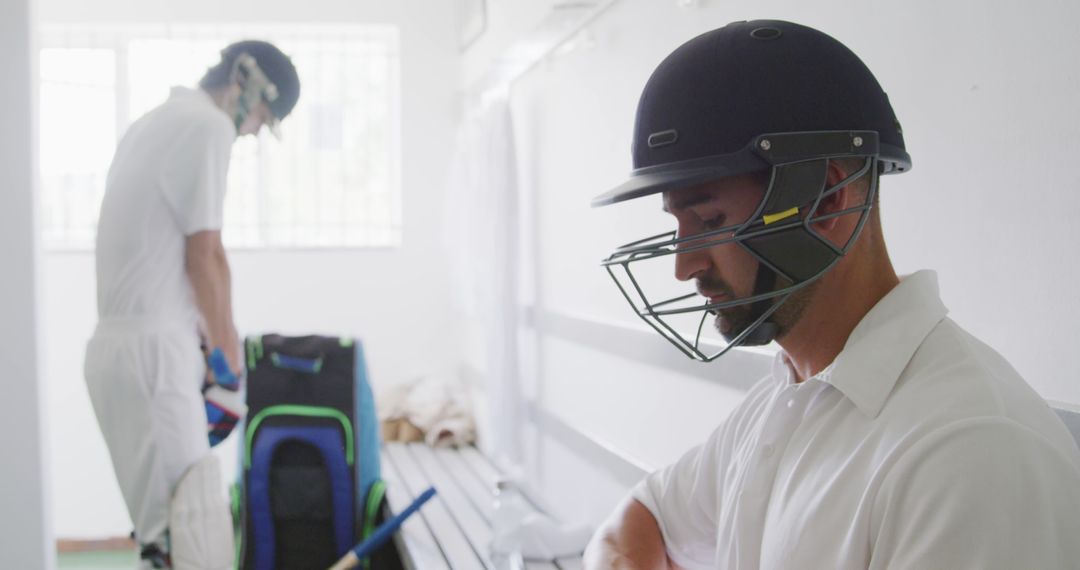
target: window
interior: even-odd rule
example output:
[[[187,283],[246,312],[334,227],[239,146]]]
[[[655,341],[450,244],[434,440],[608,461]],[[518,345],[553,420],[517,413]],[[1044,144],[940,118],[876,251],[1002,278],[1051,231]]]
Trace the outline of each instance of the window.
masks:
[[[221,48],[238,39],[254,38],[270,40],[292,57],[302,80],[301,99],[282,127],[282,142],[267,134],[239,139],[234,146],[226,202],[224,239],[230,247],[275,248],[394,247],[401,243],[399,148],[399,65],[397,29],[387,26],[300,25],[278,26],[129,26],[108,28],[66,25],[43,27],[40,66],[40,148],[44,241],[47,249],[92,249],[97,217],[110,160],[120,137],[131,122],[165,100],[172,85],[195,85],[206,69],[218,61]]]

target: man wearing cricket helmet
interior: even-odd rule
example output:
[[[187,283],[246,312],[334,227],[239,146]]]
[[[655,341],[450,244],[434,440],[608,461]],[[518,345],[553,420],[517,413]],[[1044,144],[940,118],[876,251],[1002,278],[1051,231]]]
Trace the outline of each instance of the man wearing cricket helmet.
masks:
[[[676,230],[619,247],[603,264],[638,316],[690,358],[707,362],[739,346],[780,344],[771,371],[704,443],[642,481],[595,535],[585,557],[589,568],[1074,568],[1080,551],[1080,454],[1066,427],[1002,357],[947,318],[933,271],[897,277],[888,255],[879,213],[878,178],[911,169],[901,128],[884,90],[858,57],[838,41],[814,29],[783,21],[735,22],[686,42],[661,63],[645,86],[638,108],[632,149],[634,169],[629,181],[593,200],[596,207],[652,195],[674,219]],[[670,292],[670,276],[654,290],[645,279],[650,265],[673,271],[686,290]]]
[[[299,97],[300,81],[291,60],[271,43],[250,40],[229,45],[195,88],[174,87],[168,100],[133,123],[120,142],[109,171],[95,245],[99,323],[88,345],[84,369],[88,389],[139,544],[141,569],[160,568],[226,570],[234,565],[233,531],[216,460],[209,448],[223,439],[243,415],[241,347],[232,315],[230,270],[221,238],[225,192],[232,145],[239,136],[257,134],[265,125],[276,133],[276,124],[291,112]]]

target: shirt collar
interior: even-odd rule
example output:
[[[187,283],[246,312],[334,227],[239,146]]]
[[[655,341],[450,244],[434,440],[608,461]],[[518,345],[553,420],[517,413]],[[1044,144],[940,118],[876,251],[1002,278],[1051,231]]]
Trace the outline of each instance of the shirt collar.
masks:
[[[210,95],[200,89],[194,89],[183,86],[173,86],[170,90],[170,98],[183,98],[188,97],[188,98],[196,96],[201,91],[208,99]]]
[[[182,86],[173,86],[170,90],[170,99],[190,99],[197,100],[219,110],[212,96],[207,92],[200,88],[194,88]]]
[[[815,377],[834,386],[864,414],[872,418],[878,415],[905,367],[928,334],[948,313],[940,298],[936,272],[925,270],[907,276],[866,314],[849,336],[844,347],[832,364]],[[774,364],[774,377],[780,380],[791,377],[785,354],[781,353]]]
[[[207,106],[220,112],[228,118],[228,113],[219,107],[210,94],[201,88],[193,88],[182,86],[173,86],[170,91],[170,99],[186,99],[195,100]],[[233,118],[229,117],[231,124]]]

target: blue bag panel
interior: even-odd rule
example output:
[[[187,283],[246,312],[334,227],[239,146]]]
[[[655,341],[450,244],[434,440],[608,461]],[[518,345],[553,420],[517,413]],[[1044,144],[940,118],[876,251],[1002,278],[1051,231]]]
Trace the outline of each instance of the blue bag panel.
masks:
[[[356,442],[358,454],[356,463],[358,492],[356,498],[357,513],[364,513],[367,497],[373,484],[381,477],[380,459],[381,439],[379,422],[376,414],[374,398],[369,380],[362,342],[355,341],[356,417],[357,435]]]
[[[274,521],[271,504],[270,479],[271,464],[276,450],[280,445],[288,441],[298,441],[312,446],[320,452],[330,479],[333,510],[332,514],[337,556],[342,556],[352,545],[355,531],[353,516],[353,493],[349,468],[341,451],[344,445],[339,429],[323,426],[267,426],[258,431],[254,445],[248,481],[248,507],[251,518],[250,540],[254,550],[254,570],[273,570],[276,564],[275,535]]]

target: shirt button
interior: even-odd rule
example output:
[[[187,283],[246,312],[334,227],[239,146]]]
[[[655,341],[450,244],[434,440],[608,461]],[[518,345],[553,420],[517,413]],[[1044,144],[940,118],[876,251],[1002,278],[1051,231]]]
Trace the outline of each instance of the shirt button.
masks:
[[[792,407],[794,403],[794,399],[789,399],[787,402],[787,407],[790,408]]]
[[[774,451],[774,445],[768,444],[762,447],[762,453],[763,457],[767,458],[771,457]]]

